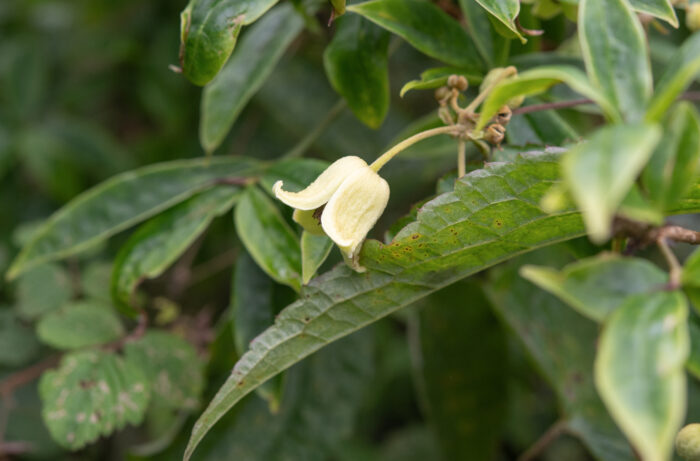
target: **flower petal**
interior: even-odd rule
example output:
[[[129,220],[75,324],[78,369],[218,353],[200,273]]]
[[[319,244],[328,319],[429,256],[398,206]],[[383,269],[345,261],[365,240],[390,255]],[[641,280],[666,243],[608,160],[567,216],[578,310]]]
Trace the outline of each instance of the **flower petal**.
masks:
[[[314,181],[309,186],[303,190],[298,192],[290,192],[282,190],[283,181],[277,181],[273,186],[273,191],[278,199],[289,206],[301,210],[314,210],[325,204],[348,176],[359,169],[367,167],[367,163],[359,157],[353,156],[347,156],[339,159],[333,163]]]
[[[333,195],[324,208],[321,219],[322,226],[327,235],[338,245],[347,261],[356,270],[362,269],[357,263],[357,257],[362,243],[369,232],[383,212],[387,204],[390,192],[388,183],[369,167],[366,167],[356,171],[345,180]]]
[[[317,210],[303,210],[295,209],[293,215],[293,220],[299,224],[305,230],[310,233],[314,235],[325,235],[318,218],[314,216]]]

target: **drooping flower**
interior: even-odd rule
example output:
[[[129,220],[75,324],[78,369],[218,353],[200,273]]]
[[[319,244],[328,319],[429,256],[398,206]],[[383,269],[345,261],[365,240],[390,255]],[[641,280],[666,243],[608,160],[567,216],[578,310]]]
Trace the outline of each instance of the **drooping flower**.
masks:
[[[361,158],[354,156],[348,156],[335,161],[314,181],[305,189],[299,192],[289,192],[282,189],[283,184],[280,180],[274,184],[273,191],[279,200],[295,209],[293,219],[309,232],[317,234],[325,233],[340,249],[347,264],[358,272],[366,270],[359,264],[358,255],[367,234],[376,223],[386,207],[390,193],[388,183],[382,178]]]

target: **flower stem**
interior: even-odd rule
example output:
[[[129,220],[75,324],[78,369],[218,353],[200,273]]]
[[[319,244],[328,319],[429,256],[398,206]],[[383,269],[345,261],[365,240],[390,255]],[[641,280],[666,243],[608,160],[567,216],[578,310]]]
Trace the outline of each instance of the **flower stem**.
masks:
[[[460,138],[458,146],[458,178],[460,178],[466,174],[466,144],[465,140],[461,139]]]
[[[397,154],[414,144],[420,141],[437,135],[446,134],[459,134],[459,127],[451,126],[443,126],[418,133],[400,142],[384,153],[373,162],[370,167],[373,171],[377,172]]]

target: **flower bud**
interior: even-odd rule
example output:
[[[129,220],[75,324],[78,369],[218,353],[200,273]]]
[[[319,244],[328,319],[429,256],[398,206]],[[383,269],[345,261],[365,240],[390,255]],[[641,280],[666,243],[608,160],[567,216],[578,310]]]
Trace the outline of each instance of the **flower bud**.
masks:
[[[447,98],[449,96],[450,92],[448,88],[444,86],[443,86],[436,89],[434,95],[436,100],[440,102]]]
[[[687,461],[700,461],[700,424],[694,423],[685,426],[678,434],[675,441],[676,451],[680,457]]]
[[[501,125],[497,123],[489,125],[483,138],[490,143],[497,146],[501,144],[504,139],[505,135],[505,128]]]
[[[686,24],[689,30],[694,32],[700,30],[700,3],[696,3],[690,4],[686,10]]]
[[[498,124],[502,125],[504,128],[508,124],[511,118],[512,114],[512,109],[507,105],[503,105],[499,110],[496,116],[496,120]]]
[[[459,91],[465,91],[468,87],[468,82],[464,76],[458,75],[453,74],[448,77],[447,83],[448,87],[457,89]]]

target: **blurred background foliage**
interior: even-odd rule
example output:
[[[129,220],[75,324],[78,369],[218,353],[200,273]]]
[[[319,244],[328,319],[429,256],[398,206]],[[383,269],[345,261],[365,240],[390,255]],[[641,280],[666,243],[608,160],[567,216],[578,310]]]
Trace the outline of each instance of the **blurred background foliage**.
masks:
[[[546,302],[555,314],[560,302],[529,285],[510,298],[516,263],[439,292],[416,305],[326,348],[293,368],[267,390],[248,397],[217,425],[194,457],[203,460],[362,460],[515,459],[561,416],[561,410],[578,411],[558,370],[580,350],[563,334],[523,346],[528,321],[507,313],[512,303]],[[83,190],[117,173],[154,162],[203,156],[198,137],[200,90],[168,67],[178,62],[180,2],[161,0],[1,0],[0,11],[0,273],[42,220]],[[127,237],[123,235],[63,263],[43,265],[10,284],[0,278],[0,458],[68,460],[179,459],[198,408],[173,408],[162,402],[152,402],[143,425],[127,428],[71,454],[53,442],[44,426],[33,366],[56,362],[56,352],[67,338],[40,334],[47,315],[81,302],[104,306],[106,313],[85,326],[112,328],[117,337],[135,325],[110,318],[109,275],[116,251]],[[204,378],[201,400],[207,403],[226,377],[254,331],[240,332],[234,340],[230,302],[232,269],[250,272],[252,286],[262,286],[275,312],[286,306],[295,294],[254,267],[237,242],[230,215],[225,215],[165,274],[139,290],[154,314],[154,325],[186,340],[195,360],[189,365]],[[265,159],[277,159],[327,119],[340,100],[324,75],[323,52],[335,29],[325,26],[331,9],[325,4],[313,20],[316,25],[296,39],[270,77],[240,115],[216,155],[233,154]],[[328,160],[351,154],[373,158],[396,139],[437,121],[432,92],[413,92],[400,99],[399,88],[436,63],[393,36],[389,45],[390,105],[388,116],[376,131],[359,122],[348,109],[340,109],[305,155]],[[455,142],[436,138],[411,149],[385,170],[392,189],[390,206],[374,232],[377,238],[418,201],[435,193],[437,180],[454,169]],[[584,108],[514,117],[501,158],[535,146],[564,144],[589,131],[599,120]],[[509,61],[523,70],[547,61],[580,64],[573,23],[561,13],[546,19],[533,16],[530,5],[523,5],[522,26],[545,31],[524,45],[512,40]],[[565,435],[549,446],[541,460],[591,460],[588,449],[575,437]],[[651,30],[654,65],[660,67],[686,32]],[[557,259],[595,252],[585,242],[573,242],[541,257]],[[593,341],[596,327],[561,305],[570,318],[558,319]],[[700,411],[700,394],[694,382],[690,393],[691,415]],[[444,0],[435,3],[460,18],[459,4]],[[454,311],[449,307],[469,298],[473,310]],[[570,98],[568,90],[556,87],[548,99]],[[250,319],[252,329],[269,324],[272,318]]]

